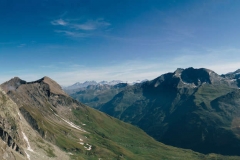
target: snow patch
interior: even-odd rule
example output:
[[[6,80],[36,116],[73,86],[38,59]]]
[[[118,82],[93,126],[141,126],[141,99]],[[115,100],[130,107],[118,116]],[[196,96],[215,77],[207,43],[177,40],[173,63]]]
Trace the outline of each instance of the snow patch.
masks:
[[[91,150],[92,149],[92,145],[88,144],[85,144],[87,145],[83,147],[87,150]]]
[[[83,132],[87,132],[86,131],[82,129],[78,126],[71,122],[66,120],[55,113],[54,114],[54,115],[60,118],[65,122],[71,126],[71,127],[81,131]]]
[[[31,147],[27,137],[24,132],[22,132],[24,140],[26,141],[27,145],[27,150],[28,150],[32,152],[33,152],[32,148]]]
[[[84,143],[83,142],[79,142],[79,144],[84,145]]]
[[[19,112],[18,111],[18,115],[21,121],[21,117]]]
[[[24,151],[26,155],[28,160],[32,160],[30,158],[30,155],[25,151]]]
[[[81,131],[86,132],[86,131],[82,129],[78,126],[73,123],[66,120],[60,117],[60,118],[71,126],[71,127]]]

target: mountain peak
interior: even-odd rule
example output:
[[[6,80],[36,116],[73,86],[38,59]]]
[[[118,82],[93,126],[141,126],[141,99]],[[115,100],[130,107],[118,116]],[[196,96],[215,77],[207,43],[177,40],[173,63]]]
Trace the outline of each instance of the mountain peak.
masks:
[[[221,75],[222,77],[230,79],[239,79],[240,77],[240,69],[237,70],[233,72],[230,72],[226,74]]]
[[[50,78],[46,76],[43,77],[43,78],[38,81],[42,81],[44,83],[48,84],[50,89],[50,92],[54,94],[60,95],[64,95],[66,96],[68,95],[64,92],[59,84]]]
[[[194,83],[196,85],[200,84],[205,82],[211,84],[215,82],[217,80],[219,80],[220,76],[213,71],[209,69],[203,68],[199,68],[188,67],[190,68],[182,69],[178,68],[174,73],[175,73],[175,76],[177,76],[181,78],[183,82],[190,83]]]
[[[26,84],[27,82],[23,80],[18,77],[15,77],[6,82],[1,85],[0,87],[7,93],[8,91],[15,90],[22,84]]]
[[[29,85],[28,84],[40,83],[44,83],[48,85],[49,87],[50,92],[57,95],[61,95],[68,96],[62,89],[60,85],[56,82],[50,78],[46,76],[36,81],[28,82],[25,81],[20,79],[19,77],[15,77],[8,81],[2,84],[1,87],[6,93],[10,91],[14,91],[15,90],[20,86],[23,84]]]

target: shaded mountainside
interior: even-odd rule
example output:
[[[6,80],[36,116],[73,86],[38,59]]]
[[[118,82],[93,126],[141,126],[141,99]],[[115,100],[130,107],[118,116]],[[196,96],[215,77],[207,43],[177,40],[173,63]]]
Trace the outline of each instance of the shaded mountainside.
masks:
[[[200,69],[189,68],[185,69],[178,69],[173,73],[167,73],[151,81],[136,85],[127,87],[121,92],[115,95],[113,99],[101,106],[100,110],[110,115],[139,127],[160,142],[178,147],[192,149],[199,152],[206,153],[218,153],[228,155],[240,155],[239,151],[240,147],[239,131],[238,127],[233,128],[232,123],[237,124],[236,119],[240,109],[240,103],[237,97],[239,93],[238,88],[238,80],[234,80],[228,77],[221,76],[210,70],[202,68]]]
[[[120,84],[112,85],[105,84],[95,85],[89,85],[88,87],[76,89],[74,90],[66,90],[67,93],[73,98],[91,107],[98,109],[102,106],[101,105],[109,101],[117,94],[122,91],[125,87],[130,86],[126,83],[118,83]]]
[[[156,141],[145,133],[140,129],[129,124],[122,122],[103,113],[86,106],[79,102],[71,98],[64,93],[59,85],[48,77],[46,77],[34,82],[26,82],[19,79],[15,78],[1,85],[7,94],[2,95],[2,101],[5,102],[6,96],[10,104],[1,105],[9,108],[12,104],[15,111],[1,112],[2,118],[13,117],[14,123],[7,125],[16,129],[10,130],[6,127],[2,127],[12,138],[11,144],[15,143],[19,145],[19,151],[25,151],[17,154],[24,159],[82,159],[170,159],[239,159],[239,157],[227,157],[213,154],[209,155],[205,155],[188,150],[168,146]],[[13,145],[5,146],[6,150],[2,150],[3,156],[7,153],[10,158],[10,151]],[[20,136],[21,130],[24,134]],[[0,141],[0,145],[5,144]]]

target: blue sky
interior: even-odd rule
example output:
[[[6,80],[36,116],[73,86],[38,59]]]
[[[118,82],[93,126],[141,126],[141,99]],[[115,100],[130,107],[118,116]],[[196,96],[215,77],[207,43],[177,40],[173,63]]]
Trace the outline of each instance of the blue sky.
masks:
[[[17,76],[25,80],[30,81],[38,79],[44,76],[48,76],[60,83],[62,85],[67,85],[88,80],[113,80],[117,79],[125,81],[132,81],[146,79],[152,79],[166,72],[172,72],[178,68],[194,67],[199,68],[203,67],[211,69],[220,74],[240,69],[240,33],[239,29],[240,23],[240,0],[234,0],[122,0],[33,0],[25,0],[21,1],[15,0],[0,0],[0,7],[0,82],[3,82],[15,76]]]

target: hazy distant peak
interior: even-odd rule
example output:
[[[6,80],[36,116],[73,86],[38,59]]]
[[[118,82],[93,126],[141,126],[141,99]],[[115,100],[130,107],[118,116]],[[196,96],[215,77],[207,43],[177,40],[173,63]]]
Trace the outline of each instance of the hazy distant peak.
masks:
[[[235,73],[240,73],[240,69],[239,69],[234,72]]]
[[[239,79],[240,77],[240,69],[237,70],[233,72],[230,72],[224,75],[221,75],[222,77],[230,79]]]
[[[83,83],[97,83],[97,82],[93,80],[91,81],[86,81]]]
[[[98,83],[95,81],[86,81],[82,83],[78,82],[70,86],[63,88],[66,90],[77,89],[86,87],[96,85],[115,85],[121,83],[123,83],[123,81],[117,80],[114,80],[110,81],[102,81]]]

